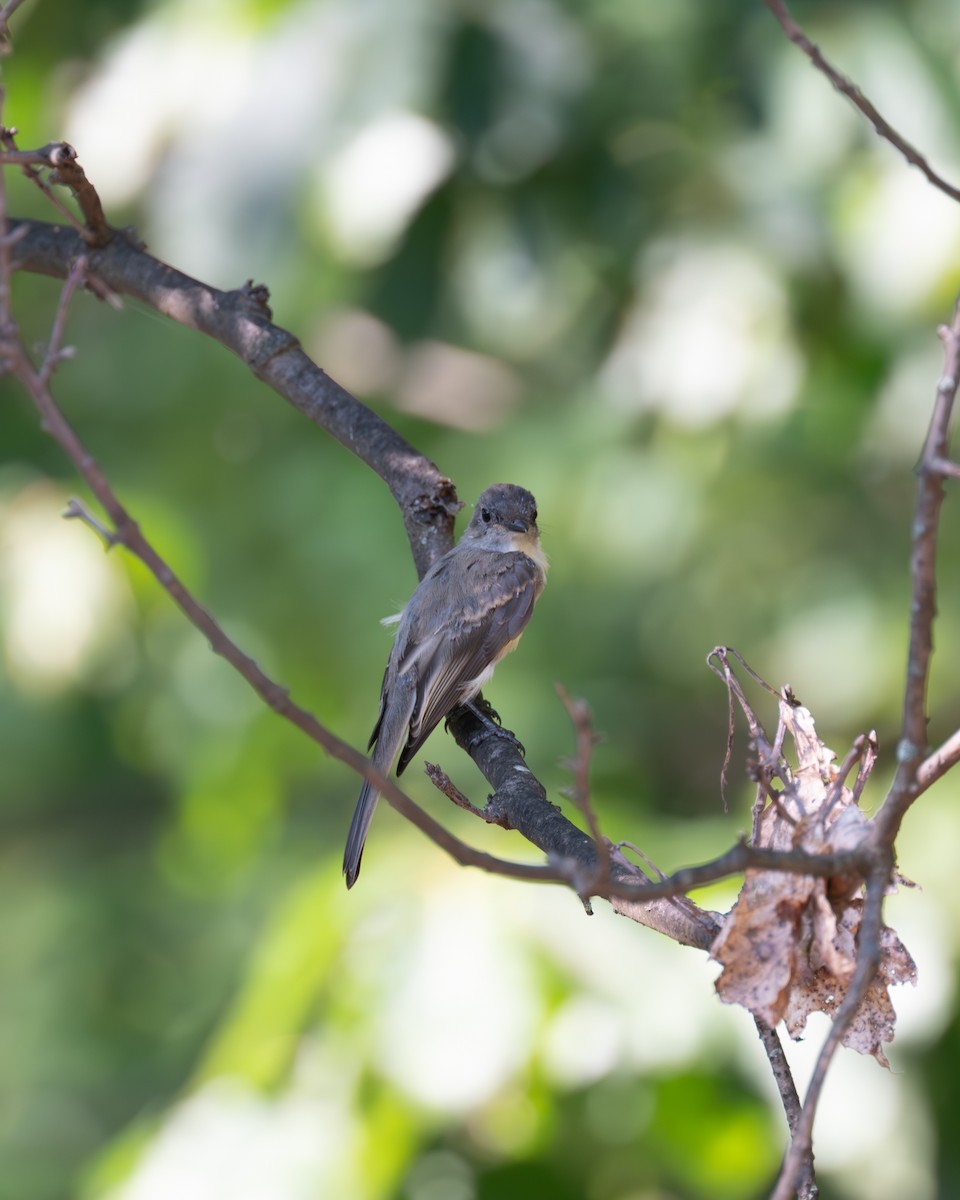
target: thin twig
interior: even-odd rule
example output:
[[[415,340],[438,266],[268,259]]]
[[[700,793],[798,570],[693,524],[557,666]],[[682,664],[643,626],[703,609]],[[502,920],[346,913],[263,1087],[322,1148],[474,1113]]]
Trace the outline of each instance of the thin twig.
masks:
[[[801,850],[778,850],[750,845],[739,840],[733,847],[713,860],[697,866],[683,868],[658,881],[649,881],[640,886],[625,886],[612,879],[605,895],[633,899],[677,896],[750,869],[776,871],[827,878],[837,875],[864,873],[865,852],[861,849],[840,852],[811,854]]]
[[[80,257],[74,264],[62,288],[51,331],[51,335],[39,374],[41,385],[47,386],[57,365],[66,357],[70,357],[72,353],[68,348],[63,348],[62,344],[67,314],[76,289],[86,279],[87,261],[85,257]]]
[[[852,790],[854,802],[859,803],[865,786],[877,761],[879,749],[876,731],[872,729],[868,734],[861,758],[857,777]]]
[[[960,191],[932,169],[924,156],[895,129],[891,126],[854,82],[830,65],[820,50],[794,21],[783,0],[764,0],[767,6],[777,19],[789,40],[800,48],[817,70],[823,74],[839,92],[846,96],[871,123],[878,135],[895,147],[909,163],[919,169],[930,183],[955,201],[960,201]]]
[[[639,846],[628,840],[622,840],[613,844],[611,848],[611,854],[621,852],[626,848],[639,858],[643,868],[651,877],[661,880],[666,880],[667,876]]]
[[[12,270],[11,252],[14,244],[11,233],[8,229],[6,201],[6,182],[3,172],[0,170],[0,344],[5,343],[14,331],[10,301],[10,289]],[[0,85],[0,130],[3,130],[2,117],[5,100],[5,89]]]
[[[751,807],[751,835],[750,840],[754,845],[759,840],[761,829],[762,816],[765,811],[769,788],[769,780],[758,780],[754,801]]]
[[[61,515],[66,520],[78,520],[98,536],[107,551],[120,543],[116,532],[93,515],[82,502],[75,498],[71,498],[68,502],[67,506]]]
[[[609,852],[611,864],[618,860],[615,856],[619,853],[620,859],[624,859],[622,852],[625,847],[640,859],[642,866],[651,877],[663,882],[669,882],[669,877],[636,845],[629,841],[624,840],[611,845]],[[692,899],[682,892],[677,892],[668,898],[677,909],[685,913],[688,918],[705,928],[711,928],[715,937],[714,921],[713,917],[705,913]]]
[[[573,785],[569,793],[586,820],[590,834],[597,848],[597,864],[595,876],[589,887],[589,894],[605,894],[607,884],[610,878],[610,844],[603,834],[592,801],[589,775],[593,749],[597,741],[592,726],[590,709],[583,699],[574,700],[560,683],[555,683],[555,689],[564,706],[573,726],[576,738],[576,751],[573,759],[567,763],[573,774]]]
[[[618,899],[642,902],[663,899],[686,899],[686,893],[749,870],[774,871],[825,878],[865,875],[872,861],[869,846],[830,853],[811,853],[801,850],[783,850],[754,846],[741,839],[724,853],[704,863],[680,869],[667,876],[641,854],[648,867],[658,877],[654,880],[637,875],[636,882],[615,878],[609,878],[603,889],[596,887],[589,889],[589,895],[610,900]],[[434,783],[458,805],[472,812],[488,823],[501,823],[496,815],[450,793],[443,771],[428,764],[428,774]],[[558,872],[564,881],[584,890],[572,865]],[[618,843],[614,850],[625,845],[640,854],[630,843]]]
[[[821,819],[825,822],[830,812],[843,796],[845,781],[855,763],[859,763],[857,779],[852,793],[858,801],[876,760],[876,739],[874,733],[870,735],[858,734],[838,768],[823,806]]]
[[[933,457],[929,464],[929,468],[945,477],[954,478],[960,478],[960,464],[949,459]]]
[[[69,218],[92,246],[103,246],[115,233],[107,222],[98,193],[88,179],[79,163],[76,150],[67,142],[50,143],[36,150],[19,150],[15,144],[15,129],[4,128],[0,137],[5,148],[0,154],[0,164],[20,165],[24,172],[44,193],[61,213]],[[83,216],[83,223],[79,225],[66,208],[59,201],[36,167],[44,167],[51,170],[50,181],[68,187],[74,196]]]
[[[945,350],[944,368],[938,383],[931,422],[917,469],[918,485],[912,536],[910,567],[912,590],[910,613],[910,632],[901,734],[897,749],[898,768],[889,792],[874,822],[876,839],[887,846],[892,846],[905,813],[920,793],[919,771],[927,749],[927,716],[926,699],[933,648],[933,628],[936,612],[936,561],[940,514],[945,492],[942,474],[930,465],[948,457],[951,418],[960,378],[960,303],[958,299],[950,327],[942,326],[939,331]],[[930,782],[941,774],[929,771]]]
[[[25,0],[7,0],[0,11],[0,54],[8,54],[12,49],[9,25],[9,19]]]
[[[917,771],[917,786],[920,791],[924,791],[960,761],[960,730],[957,730],[926,758]]]
[[[16,163],[20,165],[23,173],[43,194],[60,215],[68,222],[83,240],[85,247],[94,239],[84,224],[56,194],[35,164],[50,166],[42,151],[20,151],[16,146],[16,129],[11,127],[0,127],[0,142],[6,148],[0,157],[0,163]]]
[[[828,1070],[834,1055],[863,1001],[880,964],[883,898],[893,867],[892,853],[875,864],[867,880],[862,916],[857,938],[858,950],[855,972],[820,1050],[797,1123],[776,1186],[769,1200],[790,1200],[795,1195],[807,1160],[812,1153],[812,1132],[814,1119]]]
[[[457,787],[446,773],[436,764],[426,761],[424,765],[424,772],[433,785],[456,806],[489,823],[503,824],[490,816],[485,810],[474,805],[464,793]]]
[[[754,1022],[763,1048],[767,1056],[778,1091],[790,1134],[792,1138],[799,1124],[802,1107],[794,1079],[777,1031],[754,1014]],[[815,1200],[818,1194],[814,1173],[813,1155],[811,1151],[806,1162],[803,1177],[798,1188],[798,1197],[802,1200]]]
[[[728,810],[727,793],[728,773],[733,751],[735,731],[735,698],[747,721],[751,738],[757,747],[760,760],[758,764],[758,784],[770,794],[769,775],[773,774],[786,782],[786,777],[781,767],[780,756],[783,734],[782,723],[778,724],[778,731],[774,747],[769,744],[761,723],[747,700],[743,689],[728,660],[730,656],[734,657],[744,669],[760,686],[779,699],[781,695],[758,674],[734,648],[718,645],[711,650],[706,659],[707,666],[724,683],[728,693],[728,721],[725,753],[721,771],[721,793],[724,811]]]

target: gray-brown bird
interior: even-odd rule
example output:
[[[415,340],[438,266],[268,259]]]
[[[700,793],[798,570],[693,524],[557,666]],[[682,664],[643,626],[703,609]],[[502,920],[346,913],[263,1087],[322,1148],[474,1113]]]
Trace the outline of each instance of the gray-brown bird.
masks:
[[[385,776],[399,754],[396,771],[399,776],[437,724],[457,706],[471,701],[490,678],[498,661],[515,648],[546,582],[547,560],[540,545],[536,503],[530,492],[516,485],[495,484],[482,494],[461,540],[427,572],[400,615],[396,639],[390,654],[381,690],[379,714],[367,748],[373,747],[372,761]],[[345,847],[343,869],[348,889],[357,879],[365,841],[379,795],[371,783],[363,782]]]

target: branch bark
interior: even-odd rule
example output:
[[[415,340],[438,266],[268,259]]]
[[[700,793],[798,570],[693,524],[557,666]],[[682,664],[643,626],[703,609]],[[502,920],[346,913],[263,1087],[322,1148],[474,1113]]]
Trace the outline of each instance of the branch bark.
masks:
[[[960,378],[960,300],[955,307],[952,324],[940,328],[946,358],[934,401],[933,415],[917,469],[918,483],[910,564],[912,591],[909,626],[910,634],[901,734],[897,749],[898,769],[890,790],[876,819],[877,841],[892,848],[905,814],[920,793],[960,758],[960,731],[955,732],[937,752],[926,759],[928,718],[926,700],[933,649],[933,629],[936,613],[936,563],[940,514],[945,493],[943,464],[948,461],[952,415]]]
[[[222,292],[158,260],[125,234],[116,232],[106,245],[91,248],[76,230],[36,220],[11,218],[9,224],[16,241],[11,248],[11,268],[66,279],[74,261],[85,255],[88,279],[113,295],[135,299],[175,321],[212,338],[241,359],[256,376],[375,471],[388,486],[399,507],[419,577],[453,545],[453,520],[460,506],[453,483],[374,412],[349,393],[312,361],[293,334],[272,322],[267,288],[248,282],[240,288]]]

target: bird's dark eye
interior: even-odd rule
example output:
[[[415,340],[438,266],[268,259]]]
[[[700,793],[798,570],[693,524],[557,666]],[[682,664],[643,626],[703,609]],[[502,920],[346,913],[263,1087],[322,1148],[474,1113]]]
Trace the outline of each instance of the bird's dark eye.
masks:
[[[490,510],[486,508],[481,508],[481,518],[484,523],[489,523],[492,518],[492,514]]]
[[[534,523],[536,522],[538,517],[538,513],[536,509],[535,508],[533,512],[531,518]]]

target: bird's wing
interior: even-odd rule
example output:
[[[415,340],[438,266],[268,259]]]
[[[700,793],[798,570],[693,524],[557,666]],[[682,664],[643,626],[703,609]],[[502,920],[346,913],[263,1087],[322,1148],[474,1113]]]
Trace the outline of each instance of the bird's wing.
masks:
[[[367,745],[368,752],[372,749],[379,737],[385,713],[388,689],[388,683],[390,672],[389,662],[385,670],[380,694],[378,715]]]
[[[543,571],[523,553],[493,553],[479,550],[466,552],[456,572],[438,571],[432,584],[443,591],[444,622],[425,628],[437,607],[427,603],[419,607],[425,618],[420,629],[414,621],[397,658],[398,675],[413,671],[417,684],[409,737],[396,765],[399,774],[439,722],[458,704],[474,696],[498,660],[513,647],[530,618],[536,600],[543,586]],[[458,580],[455,590],[451,590],[450,578]]]

